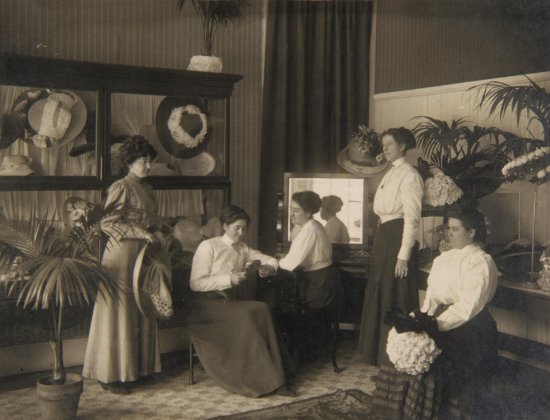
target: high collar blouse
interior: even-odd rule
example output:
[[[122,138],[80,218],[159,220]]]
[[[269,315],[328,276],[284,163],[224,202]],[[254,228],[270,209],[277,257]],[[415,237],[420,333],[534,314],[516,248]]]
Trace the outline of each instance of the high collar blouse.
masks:
[[[328,267],[332,264],[332,246],[329,238],[321,223],[314,219],[311,219],[303,225],[299,233],[293,241],[287,255],[279,261],[279,267],[289,271],[292,271],[298,267],[302,268],[305,271],[313,271]]]
[[[190,279],[190,288],[195,291],[205,291],[224,290],[232,287],[230,277],[231,273],[244,272],[246,263],[256,260],[260,261],[262,265],[271,265],[275,270],[279,267],[276,259],[251,248],[245,242],[234,242],[225,234],[222,236],[209,239],[201,242],[194,255]]]
[[[460,249],[452,249],[435,258],[428,279],[428,286],[424,302],[421,310],[431,315],[440,311],[442,304],[445,310],[437,316],[438,327],[442,331],[450,330],[459,327],[476,316],[492,298],[496,290],[498,272],[494,262],[490,255],[486,254],[479,246],[472,244]]]
[[[404,218],[404,226],[401,246],[398,255],[399,259],[407,261],[410,259],[411,250],[415,242],[421,216],[423,192],[423,182],[421,177],[417,170],[411,165],[405,161],[405,157],[401,157],[392,163],[392,168],[385,174],[380,183],[375,194],[373,205],[373,212],[379,216],[381,224],[395,219]]]

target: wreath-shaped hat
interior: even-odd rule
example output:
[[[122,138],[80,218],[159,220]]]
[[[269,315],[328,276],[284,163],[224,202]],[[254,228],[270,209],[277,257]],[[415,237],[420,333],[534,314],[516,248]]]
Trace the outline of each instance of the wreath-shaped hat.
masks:
[[[191,158],[199,154],[204,151],[209,139],[208,120],[207,118],[208,114],[206,102],[196,98],[172,97],[166,97],[160,104],[157,110],[156,117],[156,129],[159,140],[167,152],[176,157],[181,158]]]

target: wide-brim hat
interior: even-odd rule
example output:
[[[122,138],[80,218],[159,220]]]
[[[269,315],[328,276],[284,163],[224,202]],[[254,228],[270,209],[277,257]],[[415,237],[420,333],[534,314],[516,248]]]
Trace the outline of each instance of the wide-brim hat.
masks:
[[[159,318],[159,315],[155,308],[151,299],[151,293],[147,291],[148,288],[146,283],[145,268],[146,266],[145,259],[147,252],[153,252],[158,263],[164,264],[168,267],[170,266],[169,255],[167,254],[152,251],[149,244],[147,242],[141,249],[138,254],[134,265],[132,283],[133,292],[136,304],[141,313],[148,318]],[[163,279],[159,277],[154,280],[159,282],[157,284],[159,291],[162,289],[167,292],[169,298],[169,291]]]
[[[210,136],[210,129],[208,125],[208,112],[206,102],[197,98],[175,97],[166,97],[160,103],[156,113],[156,130],[160,142],[167,152],[176,157],[185,159],[194,157],[204,151],[208,143]]]
[[[374,155],[363,154],[356,150],[356,144],[352,139],[345,148],[338,153],[337,158],[337,164],[345,170],[354,175],[365,177],[372,176],[384,171],[390,162],[384,161],[380,164]]]
[[[45,142],[39,147],[33,140],[33,136],[24,140],[28,143],[41,148],[49,148],[61,146],[75,139],[82,131],[86,125],[87,109],[81,98],[72,91],[64,90],[31,89],[20,95],[13,103],[11,113],[22,118],[28,131],[33,135],[39,134],[41,127],[43,114],[50,96],[54,94],[58,95],[63,94],[67,95],[75,101],[69,109],[70,118],[62,137],[53,139],[46,138]]]
[[[214,170],[216,163],[215,158],[207,152],[201,152],[201,153],[191,158],[183,159],[179,159],[175,158],[171,159],[170,164],[178,171],[181,176],[205,176],[209,174]]]

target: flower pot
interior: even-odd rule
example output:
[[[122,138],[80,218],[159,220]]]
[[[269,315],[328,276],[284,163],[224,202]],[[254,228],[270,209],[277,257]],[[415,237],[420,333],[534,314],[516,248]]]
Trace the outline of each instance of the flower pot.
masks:
[[[191,58],[190,63],[187,68],[187,70],[199,71],[206,72],[221,72],[223,63],[221,57],[210,56],[196,55]]]
[[[77,413],[80,397],[83,391],[83,378],[77,374],[67,374],[66,379],[66,383],[61,385],[56,385],[52,384],[52,377],[46,377],[37,381],[37,390],[40,410],[43,418],[48,420],[52,419],[64,420],[75,419]]]

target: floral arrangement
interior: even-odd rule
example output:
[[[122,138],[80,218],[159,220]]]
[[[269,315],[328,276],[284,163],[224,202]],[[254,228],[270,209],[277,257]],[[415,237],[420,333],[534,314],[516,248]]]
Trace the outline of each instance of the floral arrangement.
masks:
[[[398,333],[393,327],[389,332],[386,350],[390,360],[398,371],[413,375],[417,375],[428,371],[430,366],[441,352],[441,351],[436,345],[433,339],[425,332],[418,333],[414,332],[408,332]]]
[[[445,175],[440,169],[436,168],[431,171],[433,175],[425,180],[424,189],[423,203],[431,206],[436,207],[454,204],[463,196],[463,192],[450,177]]]
[[[502,173],[507,181],[511,181],[523,179],[534,183],[541,184],[550,180],[550,147],[546,146],[538,148],[531,152],[520,156],[512,160],[503,166]]]
[[[376,157],[377,161],[383,158],[382,148],[378,133],[364,125],[360,124],[358,126],[358,130],[352,135],[351,140],[355,140],[357,142],[359,151],[362,156],[372,156]]]
[[[185,106],[172,109],[171,114],[168,120],[167,125],[173,138],[177,143],[182,144],[189,148],[195,148],[203,141],[207,133],[207,120],[205,115],[197,106],[189,104]],[[201,130],[193,136],[182,128],[181,122],[183,114],[197,115],[200,119],[201,123]]]

